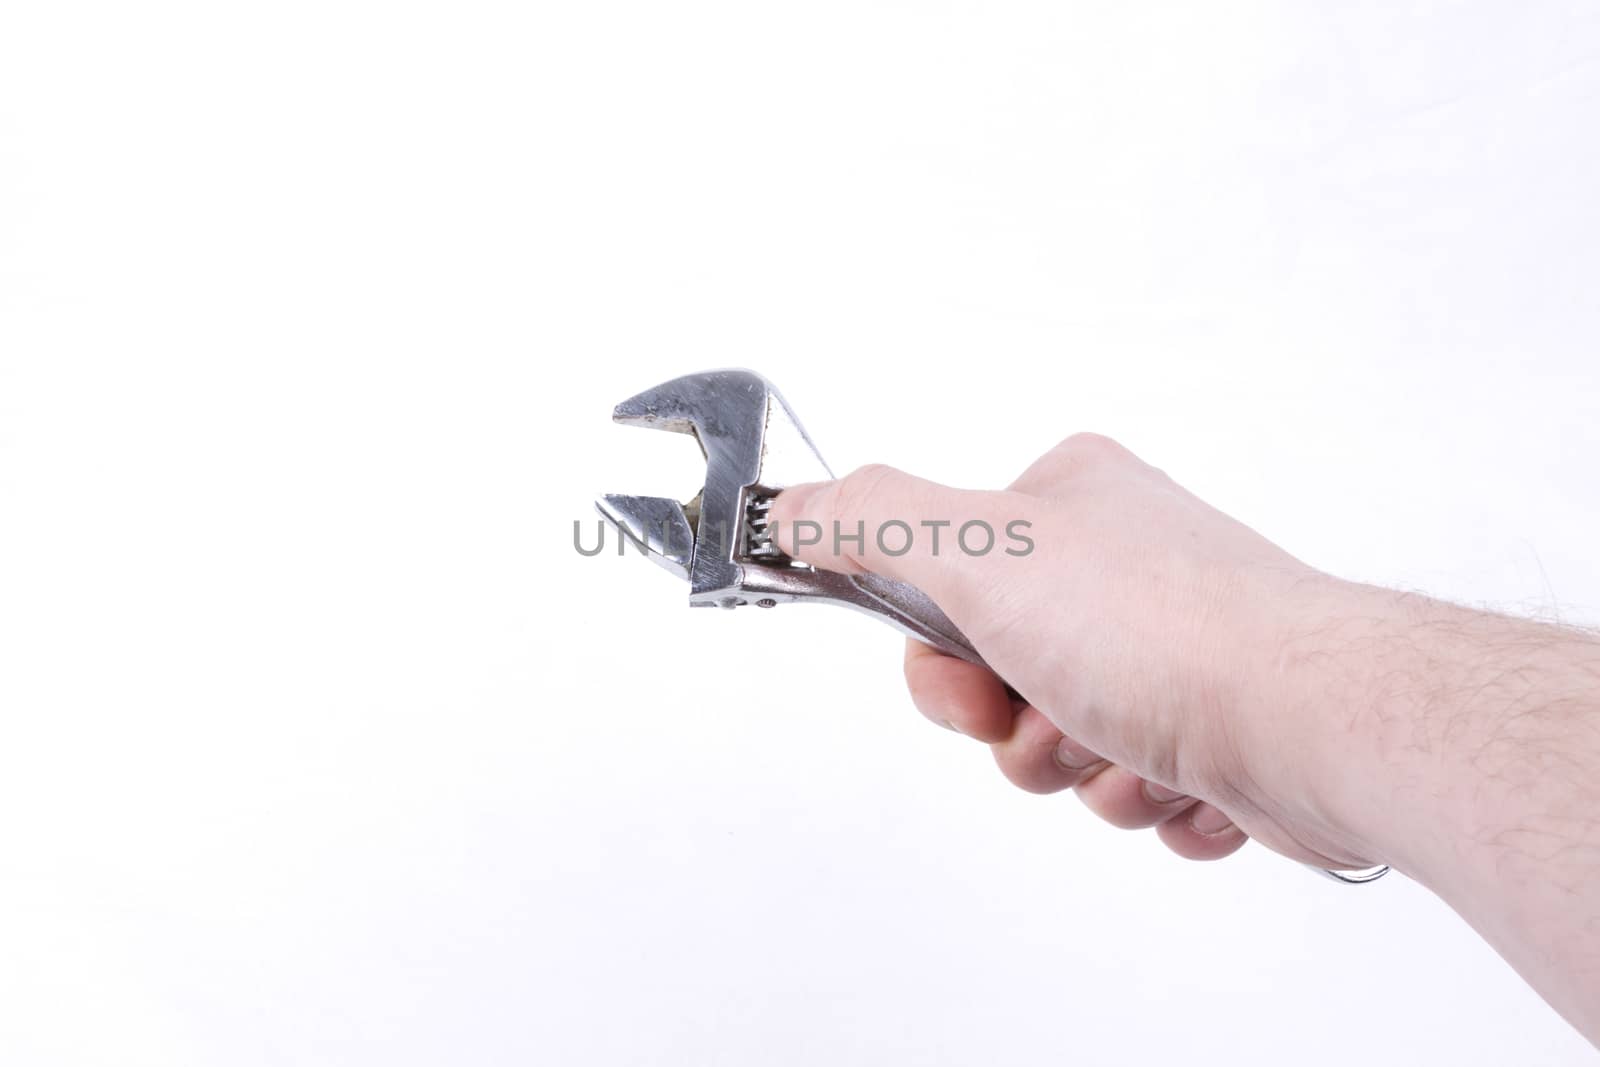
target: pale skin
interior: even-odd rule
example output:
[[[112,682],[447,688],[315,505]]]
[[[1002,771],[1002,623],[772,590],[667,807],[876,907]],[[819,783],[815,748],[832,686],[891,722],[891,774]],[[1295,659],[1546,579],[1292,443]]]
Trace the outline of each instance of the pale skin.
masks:
[[[1048,452],[1003,492],[956,490],[883,467],[866,467],[838,481],[789,488],[771,511],[781,548],[814,565],[847,572],[873,571],[914,584],[933,597],[980,651],[994,673],[910,641],[904,668],[913,701],[927,718],[989,745],[1004,776],[1031,793],[1074,790],[1094,813],[1121,828],[1152,828],[1163,845],[1189,860],[1222,859],[1251,838],[1293,859],[1322,867],[1357,868],[1384,862],[1430,888],[1460,913],[1570,1022],[1600,1045],[1600,638],[1589,632],[1475,611],[1414,595],[1341,581],[1299,561],[1106,438],[1078,434]],[[1012,520],[1028,521],[1032,552],[973,556],[918,536],[901,556],[882,551],[871,534],[881,524],[976,520],[1003,532]],[[793,532],[831,529],[851,534],[864,523],[867,538],[797,546]]]

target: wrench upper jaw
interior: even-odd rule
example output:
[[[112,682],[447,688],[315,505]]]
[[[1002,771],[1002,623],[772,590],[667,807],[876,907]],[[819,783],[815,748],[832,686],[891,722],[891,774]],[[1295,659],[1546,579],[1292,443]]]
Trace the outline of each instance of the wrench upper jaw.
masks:
[[[768,382],[752,372],[739,370],[722,370],[686,375],[649,388],[615,406],[612,417],[615,422],[695,435],[709,462],[717,453],[752,454],[758,446],[768,398],[776,392]]]

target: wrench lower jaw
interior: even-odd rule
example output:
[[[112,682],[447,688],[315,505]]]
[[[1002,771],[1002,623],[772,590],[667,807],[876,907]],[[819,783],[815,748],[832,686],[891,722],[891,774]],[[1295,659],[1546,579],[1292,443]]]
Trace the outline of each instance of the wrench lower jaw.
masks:
[[[625,540],[644,552],[651,560],[682,579],[689,580],[695,533],[682,504],[670,498],[609,494],[596,499],[596,507],[602,516],[614,524]]]

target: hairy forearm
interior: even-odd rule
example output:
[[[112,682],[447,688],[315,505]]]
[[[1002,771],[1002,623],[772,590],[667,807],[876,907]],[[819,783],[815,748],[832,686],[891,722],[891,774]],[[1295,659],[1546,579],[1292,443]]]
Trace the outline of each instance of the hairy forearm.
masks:
[[[1408,594],[1336,582],[1318,593],[1319,610],[1286,642],[1279,668],[1294,687],[1297,719],[1312,732],[1313,750],[1343,757],[1314,763],[1307,772],[1335,833],[1352,848],[1392,863],[1436,891],[1489,939],[1544,995],[1592,1038],[1600,1041],[1600,639],[1585,631],[1479,612]]]

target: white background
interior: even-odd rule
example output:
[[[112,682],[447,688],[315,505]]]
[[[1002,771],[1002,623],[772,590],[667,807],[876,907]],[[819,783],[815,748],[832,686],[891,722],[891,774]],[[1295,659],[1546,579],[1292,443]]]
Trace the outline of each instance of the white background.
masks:
[[[694,493],[694,444],[608,424],[614,401],[684,371],[748,364],[779,382],[836,469],[882,460],[960,485],[997,486],[1069,431],[1105,431],[1308,560],[1337,573],[1580,622],[1600,622],[1600,196],[1600,13],[1589,3],[469,3],[91,4],[19,0],[0,9],[0,1062],[10,1064],[486,1064],[1591,1063],[1595,1054],[1443,906],[1404,879],[1345,890],[1257,848],[1204,867],[1096,823],[1071,796],[1039,799],[1007,788],[978,746],[923,723],[901,690],[895,634],[843,611],[688,612],[682,586],[637,559],[579,558],[571,534],[596,492]]]

